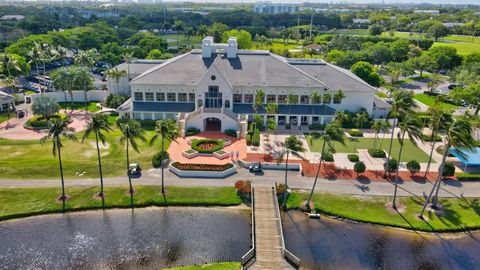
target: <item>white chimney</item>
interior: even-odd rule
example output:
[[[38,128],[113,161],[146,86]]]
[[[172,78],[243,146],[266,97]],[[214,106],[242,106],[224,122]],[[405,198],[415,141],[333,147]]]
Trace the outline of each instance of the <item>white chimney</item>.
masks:
[[[235,37],[231,37],[228,39],[227,48],[227,58],[235,58],[237,57],[237,53],[238,47],[237,38]]]
[[[213,37],[209,36],[208,36],[204,38],[202,42],[202,58],[211,58],[213,50],[214,50]]]

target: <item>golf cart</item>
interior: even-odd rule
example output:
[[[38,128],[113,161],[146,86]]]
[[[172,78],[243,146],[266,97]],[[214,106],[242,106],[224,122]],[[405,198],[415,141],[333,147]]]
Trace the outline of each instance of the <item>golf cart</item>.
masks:
[[[249,167],[249,171],[254,173],[258,173],[262,172],[262,166],[260,162],[253,162]]]
[[[135,163],[131,163],[129,166],[128,173],[131,176],[140,176],[141,174],[141,170],[142,170],[139,164]]]

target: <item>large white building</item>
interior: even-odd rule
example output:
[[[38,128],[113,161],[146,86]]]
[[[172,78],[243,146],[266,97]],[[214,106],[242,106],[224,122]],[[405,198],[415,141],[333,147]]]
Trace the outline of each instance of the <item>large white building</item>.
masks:
[[[297,4],[278,3],[274,3],[267,1],[263,1],[265,2],[256,2],[254,5],[254,9],[253,9],[255,13],[268,13],[273,14],[286,13],[290,13],[299,12],[301,7]]]
[[[389,105],[375,97],[376,90],[349,71],[317,59],[288,59],[266,51],[238,50],[236,38],[230,38],[226,44],[215,44],[212,37],[207,37],[202,42],[202,49],[183,54],[158,64],[139,64],[138,68],[130,64],[131,71],[138,72],[143,69],[142,73],[129,81],[122,83],[120,92],[130,92],[131,98],[118,108],[119,114],[126,114],[135,119],[147,120],[172,119],[177,120],[182,133],[191,126],[204,131],[223,131],[227,129],[238,130],[243,137],[247,129],[247,122],[253,120],[254,114],[260,114],[266,123],[267,117],[273,117],[279,126],[287,125],[305,127],[314,124],[323,124],[332,120],[336,112],[346,110],[354,112],[363,108],[375,118],[385,118]],[[280,104],[277,114],[267,114],[264,107],[255,113],[253,106],[256,91],[260,89],[265,92],[264,104],[273,103]],[[311,98],[313,91],[325,98],[324,102],[314,102]],[[341,100],[334,100],[333,96],[341,89],[346,97]],[[297,103],[289,104],[288,95],[296,95]],[[120,89],[114,85],[116,81],[110,81],[109,86],[114,89]]]

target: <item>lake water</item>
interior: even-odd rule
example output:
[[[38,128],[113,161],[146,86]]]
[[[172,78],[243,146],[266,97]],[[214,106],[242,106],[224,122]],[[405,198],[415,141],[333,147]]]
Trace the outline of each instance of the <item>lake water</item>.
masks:
[[[351,223],[323,217],[319,220],[309,219],[302,213],[295,211],[291,211],[282,215],[286,247],[302,260],[302,265],[309,269],[420,269],[424,270],[431,269],[480,269],[480,232],[468,234],[423,234],[378,226]]]
[[[130,210],[117,210],[95,211],[43,216],[0,222],[0,269],[158,269],[177,266],[208,263],[220,261],[240,261],[241,257],[249,250],[251,242],[251,219],[249,210],[218,208],[168,207],[170,208],[150,208]]]

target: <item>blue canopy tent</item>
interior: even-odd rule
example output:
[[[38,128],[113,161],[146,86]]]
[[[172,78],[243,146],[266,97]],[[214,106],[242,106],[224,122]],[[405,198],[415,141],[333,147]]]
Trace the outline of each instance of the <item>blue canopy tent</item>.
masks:
[[[480,166],[480,147],[478,147],[471,150],[464,149],[466,150],[461,150],[462,153],[453,148],[450,149],[450,153],[460,160],[465,166],[464,167],[464,171],[466,170],[468,166],[470,166],[475,167]]]

